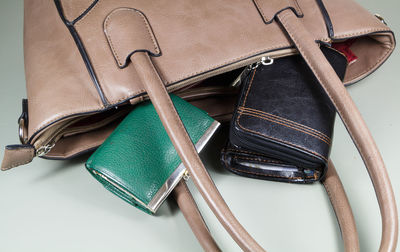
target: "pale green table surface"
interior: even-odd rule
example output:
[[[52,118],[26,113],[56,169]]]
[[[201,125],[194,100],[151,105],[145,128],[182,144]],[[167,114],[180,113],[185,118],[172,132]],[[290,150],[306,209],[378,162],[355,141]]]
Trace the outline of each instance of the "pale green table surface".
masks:
[[[175,202],[169,201],[161,207],[158,217],[150,216],[134,208],[105,190],[83,167],[87,156],[70,161],[50,161],[36,158],[31,164],[0,174],[0,252],[39,251],[43,252],[106,251],[202,251]],[[205,162],[214,181],[234,213],[252,235],[269,251],[315,251],[334,252],[343,250],[340,232],[327,195],[320,184],[308,185],[293,185],[245,178],[234,175],[222,169],[219,163],[220,141],[214,141],[205,152]],[[386,163],[396,195],[400,201],[399,137],[400,123],[400,56],[398,48],[382,67],[369,77],[348,88],[371,130]],[[21,99],[26,97],[23,61],[23,0],[1,0],[0,6],[0,156],[6,144],[18,143],[17,128],[17,119],[21,111]],[[378,205],[368,175],[358,154],[341,122],[337,120],[331,157],[335,162],[353,208],[360,237],[361,251],[377,251],[379,246],[381,225]],[[357,0],[372,12],[381,14],[394,31],[400,34],[400,2],[396,0],[377,1],[369,0]],[[241,251],[219,224],[191,183],[189,184],[212,233],[224,251]]]

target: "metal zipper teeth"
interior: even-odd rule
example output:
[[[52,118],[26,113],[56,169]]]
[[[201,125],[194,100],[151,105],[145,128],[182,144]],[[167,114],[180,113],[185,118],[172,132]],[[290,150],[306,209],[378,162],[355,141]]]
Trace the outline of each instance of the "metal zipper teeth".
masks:
[[[44,132],[43,133],[37,140],[33,145],[36,151],[36,156],[42,156],[47,154],[54,147],[56,143],[62,135],[63,130],[69,126],[84,118],[77,118],[67,121],[65,121],[58,127],[53,130],[49,130]]]
[[[55,129],[50,132],[44,132],[38,139],[34,144],[38,156],[42,156],[47,154],[54,147],[56,143],[60,138],[66,134],[77,134],[100,128],[123,116],[123,115],[127,114],[127,111],[120,111],[106,119],[101,121],[99,126],[99,122],[95,126],[78,129],[72,129],[68,130],[67,128],[73,124],[87,117],[87,116],[80,118],[75,118],[75,120],[66,121],[66,124],[61,123],[61,125]]]
[[[183,80],[169,87],[167,87],[168,91],[173,92],[185,86],[195,82],[201,81],[214,76],[227,72],[243,67],[245,67],[261,61],[261,58],[268,57],[272,59],[276,59],[280,58],[294,55],[298,53],[297,49],[293,48],[286,48],[288,49],[283,49],[276,51],[269,52],[250,57],[244,60],[210,71],[200,75]],[[148,97],[146,94],[144,97]]]
[[[294,48],[289,48],[280,50],[269,52],[248,58],[239,62],[216,69],[195,77],[184,80],[173,85],[167,88],[169,92],[173,92],[192,83],[206,79],[216,75],[231,71],[239,68],[249,66],[255,63],[260,62],[263,57],[268,57],[272,59],[280,58],[297,54],[297,50]],[[80,120],[96,113],[94,112],[86,116],[77,118],[78,116],[67,118],[57,123],[61,126],[53,130],[49,129],[44,131],[41,135],[37,137],[33,144],[36,150],[40,150],[42,148],[48,148],[44,155],[48,153],[57,141],[60,133],[67,127],[79,120]],[[143,98],[148,98],[148,96],[144,94]]]

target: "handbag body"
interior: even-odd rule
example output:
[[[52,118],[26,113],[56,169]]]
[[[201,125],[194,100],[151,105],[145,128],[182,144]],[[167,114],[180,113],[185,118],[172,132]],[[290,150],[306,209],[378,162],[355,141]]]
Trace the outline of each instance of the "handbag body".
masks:
[[[183,89],[192,90],[195,84],[214,76],[258,62],[263,57],[279,58],[298,53],[287,36],[273,19],[281,10],[295,6],[300,20],[312,34],[314,40],[326,43],[333,43],[356,37],[356,41],[351,48],[358,57],[357,61],[349,66],[344,80],[345,84],[353,83],[368,75],[381,65],[394,49],[395,44],[393,34],[387,26],[353,1],[310,1],[306,0],[290,1],[211,1],[175,1],[173,5],[168,1],[144,1],[103,0],[97,1],[25,0],[25,59],[29,116],[21,130],[26,132],[26,144],[34,145],[36,150],[48,146],[55,146],[45,153],[39,152],[42,156],[55,159],[70,158],[100,145],[117,125],[111,123],[116,118],[110,118],[110,114],[115,115],[130,104],[135,104],[147,98],[145,91],[131,64],[121,68],[126,62],[127,55],[114,54],[112,40],[108,40],[104,30],[112,24],[114,10],[129,12],[139,10],[151,26],[156,50],[153,62],[169,92],[175,92]],[[201,89],[196,92],[204,101],[200,107],[210,112],[217,107],[225,114],[234,106],[227,104],[216,104],[206,100],[233,91],[219,89],[210,84],[208,90]],[[76,121],[82,122],[77,128]]]
[[[351,98],[343,86],[354,83],[376,70],[394,50],[395,40],[392,31],[379,16],[372,15],[354,1],[344,0],[329,1],[315,0],[246,0],[214,1],[178,0],[173,2],[165,0],[25,0],[24,33],[25,68],[27,85],[27,101],[19,121],[21,145],[7,146],[2,165],[4,170],[28,163],[36,156],[52,159],[70,158],[93,149],[100,145],[135,104],[147,99],[151,100],[182,162],[188,170],[197,188],[220,222],[244,251],[264,251],[238,222],[223,200],[204,167],[168,95],[174,92],[206,111],[211,115],[230,120],[236,90],[227,83],[213,82],[213,78],[222,74],[233,75],[242,68],[254,64],[265,64],[268,60],[300,54],[306,62],[338,112],[358,149],[368,170],[375,188],[382,215],[382,230],[381,251],[396,251],[398,228],[397,211],[392,188],[382,159],[370,133]],[[344,44],[350,40],[347,57],[352,58],[342,83],[317,46],[323,44],[333,47],[338,43]]]

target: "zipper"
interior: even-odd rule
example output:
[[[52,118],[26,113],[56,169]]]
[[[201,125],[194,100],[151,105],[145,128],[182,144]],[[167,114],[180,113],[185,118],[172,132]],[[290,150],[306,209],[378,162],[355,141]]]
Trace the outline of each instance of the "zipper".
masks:
[[[211,77],[243,67],[250,66],[248,65],[256,64],[258,61],[260,64],[263,58],[268,59],[276,59],[284,57],[298,54],[297,49],[293,48],[287,48],[281,50],[269,52],[248,58],[232,64],[210,71],[197,76],[195,76],[185,80],[183,80],[167,88],[169,92],[173,92],[178,90],[191,83],[197,82]]]
[[[62,123],[55,128],[52,129],[45,132],[37,139],[33,145],[36,151],[36,156],[39,157],[44,156],[50,152],[55,146],[56,142],[64,136],[71,136],[100,128],[125,115],[129,112],[126,110],[122,110],[110,116],[105,119],[95,123],[94,125],[84,126],[73,128],[67,128],[74,124],[89,117],[90,116],[81,117],[66,121]]]
[[[231,84],[230,86],[236,88],[240,86],[250,73],[261,65],[268,66],[268,65],[272,65],[274,62],[274,58],[272,58],[268,56],[264,56],[258,61],[257,62],[247,66]]]
[[[241,67],[245,67],[241,74],[239,75],[231,85],[231,87],[239,87],[245,78],[249,73],[260,65],[269,65],[273,64],[275,59],[296,54],[297,50],[293,48],[290,48],[277,51],[270,52],[249,58],[241,61],[209,72],[183,81],[167,89],[171,92],[177,90],[191,82],[192,83],[206,79],[219,74],[237,69]],[[36,151],[36,156],[39,157],[44,156],[50,152],[54,147],[56,143],[61,137],[65,135],[64,133],[71,134],[75,134],[79,132],[68,131],[64,131],[65,129],[79,121],[88,117],[90,116],[80,117],[74,119],[70,119],[60,123],[58,127],[52,126],[54,127],[46,131],[40,136],[36,140],[33,145]],[[189,179],[189,174],[185,172],[185,177]]]
[[[84,118],[77,118],[70,120],[64,122],[50,130],[45,131],[35,142],[33,145],[36,151],[36,156],[39,157],[43,156],[49,153],[56,143],[62,136],[62,131],[71,125],[87,117],[82,117]]]

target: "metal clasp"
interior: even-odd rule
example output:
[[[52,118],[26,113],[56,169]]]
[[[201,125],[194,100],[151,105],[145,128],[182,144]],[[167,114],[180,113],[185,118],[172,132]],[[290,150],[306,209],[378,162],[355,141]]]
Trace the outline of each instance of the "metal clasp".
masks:
[[[190,175],[188,171],[189,170],[185,170],[184,174],[183,175],[183,179],[184,181],[188,181],[190,179]]]
[[[18,123],[19,125],[18,132],[20,141],[22,144],[26,144],[28,140],[27,131],[27,130],[25,126],[25,119],[23,118],[21,118]]]
[[[383,24],[387,25],[387,24],[384,18],[379,14],[375,14],[375,17],[379,19]]]

